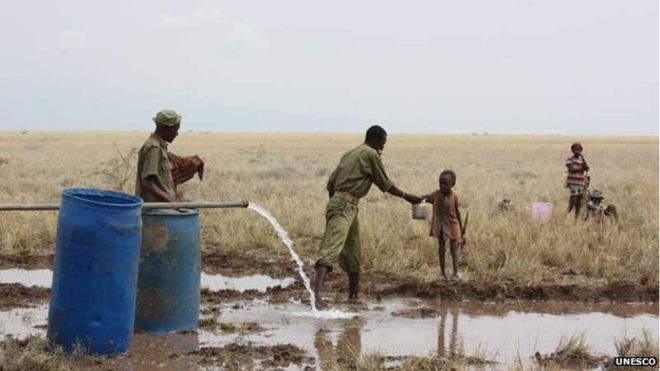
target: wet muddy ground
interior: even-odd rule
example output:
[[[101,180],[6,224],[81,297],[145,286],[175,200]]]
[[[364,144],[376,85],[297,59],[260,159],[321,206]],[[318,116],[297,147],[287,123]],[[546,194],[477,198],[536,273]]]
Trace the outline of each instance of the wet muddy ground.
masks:
[[[413,356],[423,357],[435,354],[445,357],[461,354],[469,355],[478,354],[483,358],[501,366],[516,363],[531,364],[535,353],[552,354],[561,339],[583,333],[595,356],[615,355],[614,339],[626,334],[636,334],[646,327],[657,338],[658,315],[653,304],[573,304],[552,302],[538,303],[521,302],[504,304],[499,303],[451,302],[410,299],[388,299],[381,302],[339,305],[344,318],[316,318],[303,303],[271,304],[263,300],[247,300],[204,306],[200,319],[214,318],[215,326],[203,326],[197,333],[175,334],[163,336],[136,335],[131,352],[127,355],[101,361],[101,365],[110,369],[120,364],[138,370],[156,366],[160,369],[171,370],[202,366],[223,365],[229,367],[250,365],[259,368],[296,367],[331,368],[335,363],[355,364],[361,355],[378,353],[394,361]],[[33,308],[18,308],[0,312],[0,332],[22,338],[46,333],[47,305],[43,304]],[[87,359],[79,361],[81,365],[99,365]]]
[[[29,307],[39,303],[46,302],[50,296],[50,289],[39,287],[27,287],[17,283],[0,283],[0,310],[3,310],[18,307]]]
[[[374,300],[391,297],[411,297],[427,299],[495,301],[526,300],[546,300],[592,302],[606,301],[627,302],[658,302],[659,288],[627,282],[614,282],[599,284],[571,283],[546,283],[531,285],[505,281],[491,282],[481,282],[469,280],[456,282],[448,281],[420,282],[415,279],[385,272],[364,272],[361,279],[361,293],[365,299]],[[277,279],[298,277],[294,263],[282,257],[267,259],[218,253],[204,253],[202,259],[205,274],[217,274],[230,277],[261,275]],[[10,255],[0,255],[0,269],[10,269],[15,268],[35,270],[52,268],[53,255],[18,256]],[[228,287],[219,299],[227,299],[233,297],[270,297],[277,301],[282,296],[300,298],[305,296],[304,288],[299,279],[286,290],[279,290],[274,293],[249,292],[241,293]],[[347,284],[346,276],[338,272],[330,272],[326,285],[329,297],[340,301],[344,294]],[[309,271],[307,276],[314,276]]]
[[[130,352],[126,355],[103,359],[87,357],[74,360],[76,367],[81,369],[134,370],[165,370],[230,368],[285,369],[353,368],[363,355],[378,354],[383,365],[395,368],[410,357],[435,355],[448,358],[478,354],[477,364],[484,360],[493,361],[487,368],[504,368],[517,362],[534,364],[534,353],[551,354],[563,338],[583,334],[596,357],[615,355],[614,340],[625,335],[636,336],[645,328],[658,338],[658,290],[622,283],[597,286],[551,286],[524,287],[510,283],[444,282],[422,283],[385,273],[367,272],[364,276],[363,303],[348,303],[344,301],[345,277],[338,273],[331,274],[328,283],[328,295],[336,313],[318,319],[309,311],[307,294],[296,276],[296,270],[290,262],[257,261],[246,257],[208,255],[203,258],[201,329],[197,333],[175,334],[160,336],[136,334]],[[45,335],[51,275],[52,256],[30,257],[0,257],[0,333],[23,339]]]

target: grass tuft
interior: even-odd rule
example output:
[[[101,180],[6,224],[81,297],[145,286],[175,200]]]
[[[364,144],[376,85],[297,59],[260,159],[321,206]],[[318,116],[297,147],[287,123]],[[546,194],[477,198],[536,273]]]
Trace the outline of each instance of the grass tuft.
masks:
[[[555,351],[549,355],[543,356],[536,352],[535,357],[536,361],[542,366],[578,367],[597,367],[601,360],[601,358],[592,355],[592,349],[586,342],[584,334],[578,335],[574,335],[568,338],[562,338]]]
[[[73,369],[71,363],[60,348],[51,349],[46,339],[39,336],[30,338],[23,340],[18,340],[7,334],[4,339],[0,344],[0,371],[21,371],[25,370],[38,371],[68,371]]]

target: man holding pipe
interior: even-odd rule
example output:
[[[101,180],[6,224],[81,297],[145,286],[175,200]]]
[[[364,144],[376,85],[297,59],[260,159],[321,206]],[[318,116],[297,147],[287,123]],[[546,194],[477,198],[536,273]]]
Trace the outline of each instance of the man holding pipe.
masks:
[[[180,157],[169,152],[167,146],[177,137],[181,122],[181,116],[173,110],[166,109],[157,113],[153,120],[156,125],[156,129],[150,136],[140,150],[138,155],[136,187],[136,195],[140,197],[146,202],[176,202],[176,186],[189,180],[197,173],[201,181],[203,177],[204,163],[198,156]]]
[[[386,174],[380,155],[387,141],[387,133],[382,127],[375,125],[367,130],[364,143],[343,155],[338,166],[331,174],[327,184],[330,199],[327,204],[326,215],[326,228],[320,246],[320,256],[316,262],[315,267],[316,273],[314,285],[315,300],[319,309],[327,308],[327,304],[322,300],[321,293],[326,275],[332,270],[333,264],[338,262],[340,267],[347,272],[349,280],[349,300],[356,300],[358,295],[361,252],[360,246],[358,216],[358,205],[360,198],[366,196],[373,182],[382,191],[404,199],[412,204],[420,203],[421,199],[417,196],[402,191],[396,187]]]

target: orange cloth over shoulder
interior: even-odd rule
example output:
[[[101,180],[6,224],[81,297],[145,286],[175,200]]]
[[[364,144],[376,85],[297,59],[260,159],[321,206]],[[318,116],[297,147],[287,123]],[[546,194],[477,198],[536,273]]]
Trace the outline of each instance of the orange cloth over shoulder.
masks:
[[[178,156],[168,152],[168,158],[172,166],[172,172],[174,183],[177,185],[184,183],[192,178],[197,172],[200,181],[203,179],[204,163],[200,157],[196,155],[185,157]]]

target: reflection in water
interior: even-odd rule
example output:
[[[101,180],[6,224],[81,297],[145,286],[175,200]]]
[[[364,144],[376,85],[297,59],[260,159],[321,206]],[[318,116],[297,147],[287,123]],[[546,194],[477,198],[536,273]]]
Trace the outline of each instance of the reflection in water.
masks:
[[[24,286],[29,287],[33,286],[50,288],[52,279],[52,271],[48,269],[31,270],[17,269],[4,269],[0,271],[0,283],[18,283]]]
[[[295,279],[289,277],[282,279],[275,279],[269,276],[263,275],[257,275],[238,277],[228,277],[220,275],[212,275],[201,272],[201,286],[212,291],[227,290],[233,290],[241,292],[248,290],[256,290],[262,292],[268,291],[267,289],[279,286],[286,288],[295,282]]]
[[[497,362],[514,362],[523,354],[528,357],[536,352],[551,353],[563,338],[583,334],[596,355],[615,355],[614,340],[625,335],[640,336],[642,329],[648,329],[654,338],[658,336],[658,318],[653,309],[658,304],[623,304],[563,303],[551,302],[537,303],[531,302],[499,304],[467,302],[436,302],[429,305],[437,311],[437,354],[443,358],[464,353],[469,355],[486,350]]]
[[[364,323],[362,319],[358,317],[354,317],[346,322],[335,347],[329,337],[330,331],[320,323],[315,335],[314,345],[317,351],[321,368],[325,370],[334,368],[337,363],[344,366],[350,367],[356,363],[362,351],[362,339],[361,334]]]
[[[205,347],[220,347],[235,342],[247,341],[255,345],[293,344],[312,354],[319,354],[319,362],[324,365],[335,364],[338,359],[350,364],[361,355],[376,353],[394,357],[409,355],[427,356],[434,353],[447,357],[464,352],[467,356],[485,350],[491,359],[501,362],[530,362],[535,351],[545,354],[554,351],[562,337],[584,333],[588,344],[596,355],[615,355],[614,339],[624,336],[639,336],[643,328],[648,329],[653,337],[658,337],[658,317],[657,304],[565,303],[483,303],[430,301],[401,299],[388,299],[357,312],[358,318],[347,320],[295,316],[299,312],[308,311],[308,305],[300,303],[287,303],[277,304],[261,301],[228,302],[218,306],[220,321],[230,323],[256,322],[266,330],[254,333],[232,333],[200,331],[198,335],[188,336],[171,343],[167,337],[146,338],[144,334],[136,334],[129,357],[116,357],[132,367],[107,367],[114,369],[149,369],[145,365],[150,365],[151,369],[190,369],[184,365],[189,359],[186,351],[175,353],[173,346],[188,344],[192,350],[200,344]],[[11,333],[20,338],[36,334],[44,335],[48,305],[42,305],[35,308],[17,308],[0,312],[0,336]],[[411,316],[391,315],[407,311]]]
[[[458,354],[457,350],[459,349],[458,342],[458,319],[459,317],[457,308],[451,308],[451,332],[449,336],[449,343],[447,348],[445,340],[446,338],[446,323],[448,314],[448,310],[446,306],[444,306],[439,312],[438,339],[437,348],[437,354],[442,357],[450,357]]]
[[[18,339],[24,339],[30,336],[44,334],[46,329],[48,310],[48,305],[42,304],[37,307],[31,308],[16,308],[5,311],[0,311],[0,337],[9,334]]]

